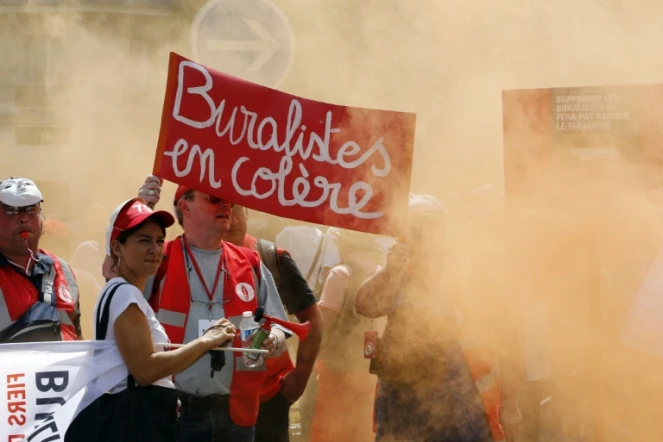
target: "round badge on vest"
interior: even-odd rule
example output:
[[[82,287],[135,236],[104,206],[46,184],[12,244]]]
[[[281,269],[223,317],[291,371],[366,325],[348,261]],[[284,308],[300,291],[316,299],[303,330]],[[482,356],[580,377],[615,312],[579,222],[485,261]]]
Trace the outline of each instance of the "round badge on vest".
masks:
[[[375,352],[375,348],[373,344],[374,343],[366,343],[364,347],[364,355],[366,358],[370,358]]]
[[[71,294],[67,288],[63,286],[59,286],[59,294],[61,299],[65,302],[70,304],[73,303],[73,298]]]
[[[235,290],[238,297],[245,302],[250,302],[254,300],[255,294],[253,287],[247,283],[242,282],[237,284]]]

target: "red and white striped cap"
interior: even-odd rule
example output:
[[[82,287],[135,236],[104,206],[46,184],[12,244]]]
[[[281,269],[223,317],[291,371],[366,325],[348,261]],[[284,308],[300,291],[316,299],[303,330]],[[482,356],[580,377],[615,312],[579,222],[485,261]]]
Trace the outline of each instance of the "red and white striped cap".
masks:
[[[174,217],[166,211],[154,211],[146,205],[142,199],[138,198],[134,198],[123,203],[114,210],[110,218],[110,223],[106,232],[106,249],[107,255],[111,255],[111,244],[122,231],[128,230],[138,226],[148,220],[159,220],[162,225],[166,228],[172,226],[175,222]]]

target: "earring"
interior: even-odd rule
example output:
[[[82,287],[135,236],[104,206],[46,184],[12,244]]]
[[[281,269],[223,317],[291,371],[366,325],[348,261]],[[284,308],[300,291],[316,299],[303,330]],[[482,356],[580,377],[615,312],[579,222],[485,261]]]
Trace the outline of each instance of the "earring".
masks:
[[[118,269],[120,267],[121,257],[118,257],[117,265]]]

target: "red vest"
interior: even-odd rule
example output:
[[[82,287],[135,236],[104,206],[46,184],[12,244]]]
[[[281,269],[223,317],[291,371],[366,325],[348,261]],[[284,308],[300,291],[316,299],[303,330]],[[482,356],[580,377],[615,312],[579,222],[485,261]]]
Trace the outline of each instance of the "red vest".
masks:
[[[73,322],[77,314],[78,291],[73,272],[67,264],[56,256],[40,249],[41,253],[51,258],[54,263],[49,273],[42,275],[42,292],[44,292],[44,303],[54,305],[59,314],[62,339],[66,341],[72,341],[77,339],[77,334]],[[9,267],[0,267],[0,330],[5,328],[20,317],[34,304],[39,300],[39,292],[30,280]]]
[[[167,266],[160,295],[158,297],[158,318],[172,343],[183,344],[191,301],[191,293],[187,275],[182,242],[180,236],[165,246],[169,256],[164,264]],[[259,260],[255,252],[244,250],[224,241],[222,255],[225,261],[227,272],[224,276],[224,293],[229,293],[230,298],[223,306],[226,317],[238,326],[244,311],[254,311],[257,307],[258,290],[255,282],[254,267],[259,267]],[[244,367],[241,353],[237,352],[230,359],[226,354],[226,364],[232,364],[233,370],[232,383],[230,387],[230,416],[234,423],[240,426],[249,427],[255,425],[258,412],[260,387],[265,377],[265,371],[258,371]],[[253,301],[247,302],[236,293],[236,286],[241,283],[249,285],[254,292]],[[236,335],[233,347],[241,347],[240,337]],[[203,318],[190,318],[196,321]],[[155,306],[154,299],[151,305]]]
[[[274,397],[281,389],[281,379],[295,368],[290,357],[289,353],[286,351],[280,355],[266,359],[266,365],[267,377],[263,383],[260,393],[260,401],[264,402]],[[257,246],[257,239],[249,235],[245,235],[244,246],[255,250]],[[281,253],[282,249],[278,249],[277,253]]]

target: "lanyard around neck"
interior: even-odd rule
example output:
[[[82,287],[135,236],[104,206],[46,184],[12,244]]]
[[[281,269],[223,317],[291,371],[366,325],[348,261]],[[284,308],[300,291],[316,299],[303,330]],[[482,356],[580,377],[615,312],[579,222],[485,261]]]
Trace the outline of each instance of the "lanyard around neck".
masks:
[[[220,279],[220,276],[223,270],[223,250],[221,250],[217,270],[212,289],[210,290],[207,285],[196,259],[189,246],[185,236],[183,236],[183,243],[185,247],[187,254],[190,256],[191,262],[198,277],[208,296],[209,301],[212,302]],[[211,309],[211,303],[210,306]]]

